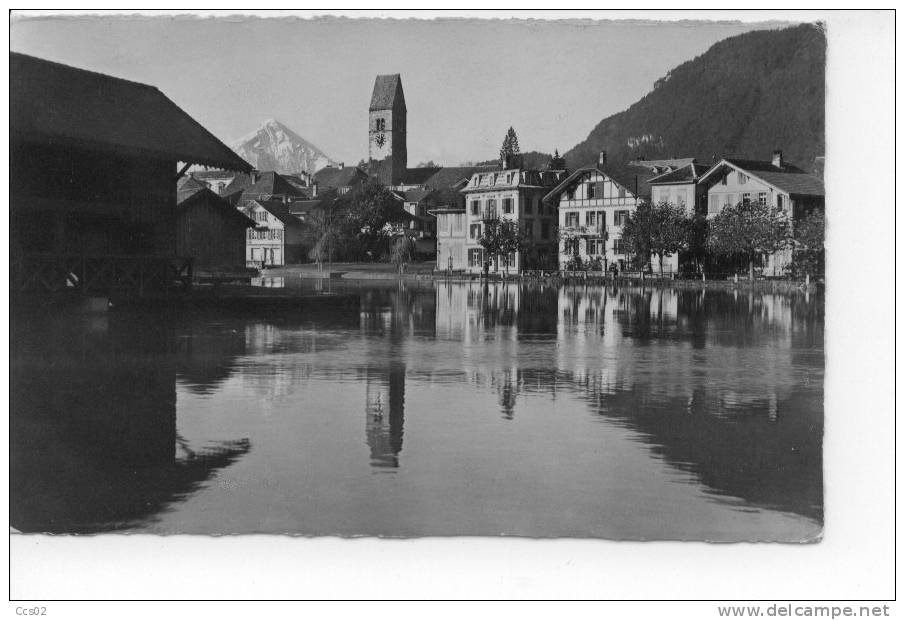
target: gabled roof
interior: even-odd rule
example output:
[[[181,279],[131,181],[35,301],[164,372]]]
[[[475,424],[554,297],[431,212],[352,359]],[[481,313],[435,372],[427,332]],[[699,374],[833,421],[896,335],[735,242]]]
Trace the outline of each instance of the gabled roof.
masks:
[[[447,189],[453,187],[463,181],[467,183],[471,176],[477,172],[489,172],[501,170],[498,164],[496,165],[472,166],[446,167],[437,169],[433,175],[424,180],[424,186],[434,189]]]
[[[388,75],[378,75],[376,78],[372,95],[369,111],[384,110],[392,109],[399,103],[405,111],[405,103],[400,74],[390,74]]]
[[[616,178],[611,171],[605,171],[593,166],[578,169],[570,174],[557,185],[547,194],[543,198],[543,202],[549,202],[557,198],[571,186],[580,181],[584,176],[595,172],[607,177],[618,185],[624,188],[630,195],[635,196],[633,181],[630,182],[628,178]]]
[[[210,189],[207,183],[197,178],[192,175],[181,177],[177,184],[177,204],[197,192],[204,189]]]
[[[275,200],[254,200],[250,202],[259,205],[287,226],[296,226],[301,225],[301,221],[291,213],[287,205],[281,201]]]
[[[692,163],[671,172],[667,172],[651,178],[647,181],[650,185],[669,184],[694,183],[708,171],[709,167],[705,165]]]
[[[355,166],[349,166],[341,168],[329,166],[318,170],[314,175],[314,179],[321,188],[329,188],[350,187],[354,184],[365,181],[368,175]]]
[[[17,140],[65,143],[97,149],[191,163],[238,171],[249,171],[251,166],[169,99],[155,87],[73,67],[17,53],[10,52],[10,136]]]
[[[435,190],[428,188],[426,189],[417,189],[411,190],[404,192],[404,198],[406,202],[410,202],[419,203],[426,198],[432,194]]]
[[[257,182],[247,188],[242,192],[241,201],[246,201],[256,199],[260,197],[283,196],[306,198],[308,193],[290,183],[279,174],[274,171],[263,172]]]
[[[199,189],[185,193],[180,193],[177,203],[178,210],[184,210],[196,205],[204,203],[213,206],[219,210],[224,218],[235,220],[246,227],[255,227],[256,223],[221,197],[205,186]]]
[[[791,195],[808,196],[825,196],[825,189],[823,181],[817,177],[806,173],[796,166],[784,163],[782,167],[777,167],[773,165],[772,161],[748,160],[733,158],[724,158],[701,177],[701,182],[716,177],[717,173],[730,167],[743,172]]]
[[[426,184],[427,180],[437,174],[442,169],[435,167],[422,167],[418,168],[407,168],[401,180],[400,185],[422,185]]]

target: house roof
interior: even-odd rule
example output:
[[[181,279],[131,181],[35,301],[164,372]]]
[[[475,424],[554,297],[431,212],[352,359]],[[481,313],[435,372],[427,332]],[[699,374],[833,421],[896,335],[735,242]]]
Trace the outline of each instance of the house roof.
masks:
[[[369,111],[393,109],[397,103],[401,104],[403,111],[405,108],[405,103],[400,74],[390,74],[388,75],[378,75],[375,80]]]
[[[245,201],[253,200],[261,197],[278,196],[300,197],[307,198],[307,193],[285,179],[280,174],[273,171],[262,172],[257,182],[245,188],[242,192],[240,200]]]
[[[318,170],[314,176],[314,180],[321,186],[325,188],[331,187],[335,188],[344,187],[348,187],[367,178],[366,174],[355,166],[349,166],[341,168],[330,166]]]
[[[773,165],[772,161],[748,160],[733,158],[724,158],[701,177],[702,181],[715,176],[716,172],[727,167],[732,167],[792,195],[813,196],[825,196],[825,189],[823,181],[818,177],[806,173],[796,166],[784,163],[782,167],[777,167]]]
[[[15,86],[10,91],[10,134],[20,140],[66,142],[97,149],[139,154],[154,158],[179,161],[238,171],[248,171],[252,167],[155,87],[65,65],[26,55],[10,52],[10,83]]]
[[[207,183],[197,178],[192,175],[181,177],[177,184],[177,203],[181,202],[193,194],[203,189],[208,189],[209,187]]]
[[[691,163],[681,168],[661,174],[652,178],[647,181],[650,185],[669,184],[694,183],[709,170],[709,166],[695,163]]]
[[[435,167],[421,167],[417,168],[407,168],[401,180],[401,185],[422,185],[426,184],[427,180],[437,174],[442,169]]]
[[[426,179],[423,184],[429,188],[438,189],[447,189],[463,181],[467,182],[475,172],[490,172],[500,170],[499,165],[487,165],[483,166],[470,166],[448,167],[435,169],[435,173]]]
[[[178,209],[184,210],[201,203],[206,203],[213,206],[219,210],[225,218],[236,220],[246,227],[255,227],[256,223],[221,197],[205,186],[193,191],[181,192],[178,194],[177,205]]]
[[[252,203],[258,204],[279,220],[286,226],[296,226],[302,223],[296,216],[291,213],[288,206],[281,201],[277,200],[253,200]]]
[[[432,194],[435,190],[428,188],[426,189],[417,189],[411,190],[404,192],[404,198],[406,202],[413,202],[418,203],[420,202]]]
[[[552,201],[553,199],[557,198],[571,186],[579,181],[585,175],[596,172],[609,178],[616,183],[626,189],[627,192],[638,197],[643,194],[643,190],[640,186],[640,175],[636,172],[629,172],[618,170],[602,170],[597,167],[585,167],[572,172],[549,192],[543,198],[544,202]],[[634,188],[635,179],[639,178],[639,191],[637,195]],[[647,194],[650,194],[649,184],[647,187]]]

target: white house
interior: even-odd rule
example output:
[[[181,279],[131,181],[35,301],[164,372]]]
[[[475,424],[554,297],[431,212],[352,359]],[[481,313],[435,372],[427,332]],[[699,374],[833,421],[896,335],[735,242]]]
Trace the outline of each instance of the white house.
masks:
[[[599,260],[602,269],[606,269],[615,261],[621,269],[625,268],[628,257],[622,242],[622,226],[631,212],[635,210],[640,202],[636,189],[614,179],[607,173],[595,167],[586,167],[573,172],[543,198],[552,209],[558,207],[559,243],[558,260],[561,269],[565,269],[576,253],[584,263]]]
[[[815,209],[823,209],[825,204],[825,188],[822,180],[783,160],[782,151],[777,150],[770,161],[723,158],[698,180],[698,184],[706,189],[707,195],[704,210],[708,217],[713,217],[727,206],[752,202],[771,207],[788,217],[794,230],[795,222]],[[770,255],[764,265],[764,273],[770,275],[783,275],[791,260],[791,250],[786,250]]]
[[[490,262],[490,272],[519,272],[525,269],[554,268],[556,263],[556,216],[555,205],[544,204],[544,197],[565,175],[564,171],[513,168],[473,174],[468,183],[460,192],[465,195],[465,246],[467,262],[464,270],[475,273],[483,271],[485,262]],[[487,220],[494,218],[514,223],[518,226],[526,245],[523,250],[504,257],[485,256],[485,252],[480,242]]]

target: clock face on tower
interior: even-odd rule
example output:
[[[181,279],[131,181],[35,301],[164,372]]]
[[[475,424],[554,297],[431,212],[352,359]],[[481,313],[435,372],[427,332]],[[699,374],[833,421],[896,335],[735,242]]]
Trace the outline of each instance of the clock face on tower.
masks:
[[[386,139],[385,135],[382,133],[377,133],[375,137],[375,142],[378,147],[383,147],[385,143]]]

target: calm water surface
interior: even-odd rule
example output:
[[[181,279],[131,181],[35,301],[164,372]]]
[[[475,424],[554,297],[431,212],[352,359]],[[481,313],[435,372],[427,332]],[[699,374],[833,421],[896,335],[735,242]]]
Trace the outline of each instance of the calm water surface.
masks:
[[[714,540],[812,540],[821,533],[823,518],[822,451],[824,354],[822,297],[732,292],[464,283],[316,283],[311,286],[353,296],[343,308],[296,310],[31,315],[13,320],[11,363],[11,524],[25,532],[271,533],[408,536],[460,534]]]

